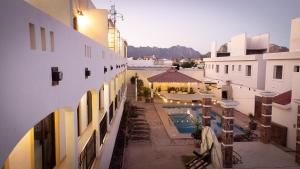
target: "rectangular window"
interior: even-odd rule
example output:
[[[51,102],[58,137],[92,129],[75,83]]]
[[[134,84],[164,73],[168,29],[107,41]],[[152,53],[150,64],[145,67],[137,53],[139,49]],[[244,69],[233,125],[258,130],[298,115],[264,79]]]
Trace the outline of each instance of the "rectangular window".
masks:
[[[32,49],[36,49],[36,44],[35,33],[35,29],[34,25],[35,24],[29,23],[29,31],[30,45],[31,50]]]
[[[251,65],[246,65],[246,76],[251,76],[251,72],[252,74],[251,70],[252,71],[251,69]]]
[[[50,40],[51,48],[51,52],[54,52],[54,32],[52,31],[50,31]]]
[[[294,66],[294,72],[300,72],[300,66]]]
[[[234,65],[232,65],[232,71],[234,71]]]
[[[216,65],[216,71],[218,74],[219,70],[219,65]]]
[[[228,74],[228,70],[229,66],[227,65],[225,65],[224,69],[224,73],[227,74]]]
[[[241,71],[242,66],[240,64],[238,67],[238,71]]]
[[[275,79],[282,79],[283,67],[282,65],[276,65],[274,66],[273,77]]]
[[[89,90],[87,93],[87,114],[88,126],[92,121],[92,94]]]
[[[212,69],[214,69],[214,65],[212,65]]]
[[[45,28],[41,27],[40,30],[41,28],[41,41],[42,51],[46,51],[46,37]]]

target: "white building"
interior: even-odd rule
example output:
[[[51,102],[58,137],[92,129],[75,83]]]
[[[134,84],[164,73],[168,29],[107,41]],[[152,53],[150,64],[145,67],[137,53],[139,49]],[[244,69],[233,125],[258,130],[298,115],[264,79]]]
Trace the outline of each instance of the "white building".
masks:
[[[247,37],[245,33],[236,36],[232,38],[228,45],[227,53],[218,53],[216,43],[211,44],[211,58],[204,58],[205,66],[205,77],[206,81],[211,81],[216,83],[217,85],[210,87],[215,94],[217,100],[233,98],[241,103],[236,108],[236,109],[246,114],[254,112],[254,104],[252,101],[259,90],[264,90],[265,84],[265,73],[260,73],[265,71],[265,62],[263,59],[263,53],[268,52],[269,35],[265,34],[253,37]]]
[[[108,11],[95,8],[90,0],[55,0],[51,1],[39,0],[3,0],[0,2],[1,40],[0,52],[1,57],[0,66],[1,81],[0,96],[1,101],[0,128],[1,143],[0,148],[0,163],[3,169],[64,168],[72,169],[77,168],[108,168],[111,158],[123,110],[123,106],[126,96],[126,43],[118,36],[112,35],[118,29],[113,25],[108,28]]]
[[[293,100],[300,97],[300,90],[298,85],[300,84],[300,75],[299,71],[300,61],[300,18],[292,20],[291,27],[290,52],[272,53],[268,53],[269,37],[267,34],[249,38],[244,34],[239,35],[231,39],[228,45],[228,49],[226,53],[217,53],[216,43],[212,44],[212,54],[211,58],[204,59],[205,63],[205,78],[216,83],[215,87],[211,87],[218,100],[229,98],[239,101],[241,103],[235,108],[239,111],[245,114],[252,113],[259,119],[261,115],[261,107],[260,92],[264,90],[273,92],[277,94],[273,101],[272,112],[272,139],[277,143],[295,150],[296,145],[297,115],[297,108]],[[228,94],[225,90],[229,90]]]

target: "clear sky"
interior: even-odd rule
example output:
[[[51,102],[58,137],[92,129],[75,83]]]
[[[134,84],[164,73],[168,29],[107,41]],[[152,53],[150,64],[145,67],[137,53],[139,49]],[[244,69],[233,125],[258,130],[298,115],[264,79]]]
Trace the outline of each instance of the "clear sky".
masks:
[[[271,43],[275,43],[280,45],[289,46],[290,23],[291,19],[300,17],[300,0],[93,0],[97,8],[108,8],[111,4],[115,4],[118,11],[124,15],[124,21],[118,21],[117,24],[123,37],[128,41],[129,45],[140,46],[145,46],[168,47],[175,45],[181,45],[193,48],[204,54],[209,51],[211,42],[216,41],[219,45],[229,41],[232,36],[245,32],[250,36],[265,33],[270,33]]]

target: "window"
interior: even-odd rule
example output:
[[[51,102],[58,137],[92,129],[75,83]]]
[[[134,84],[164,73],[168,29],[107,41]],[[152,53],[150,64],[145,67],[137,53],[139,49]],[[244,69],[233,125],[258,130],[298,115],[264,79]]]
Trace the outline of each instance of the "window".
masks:
[[[212,69],[214,69],[214,65],[212,65]]]
[[[238,67],[238,71],[241,71],[242,67],[240,64]]]
[[[300,72],[300,66],[298,65],[296,66],[294,66],[294,72]]]
[[[46,37],[45,28],[42,27],[40,28],[41,32],[41,41],[42,51],[46,51]]]
[[[236,66],[232,65],[232,71],[234,71],[234,67]]]
[[[273,77],[275,79],[282,79],[283,67],[282,65],[276,65],[274,66]]]
[[[52,31],[50,31],[50,42],[51,48],[51,52],[54,52],[54,32]]]
[[[252,74],[251,69],[251,65],[246,65],[246,76],[251,76],[251,72]]]
[[[36,49],[35,33],[35,29],[34,24],[30,23],[29,24],[29,31],[30,45],[31,50],[32,49]]]
[[[224,73],[227,74],[228,74],[228,72],[229,66],[227,65],[225,65],[224,69]]]
[[[92,121],[92,94],[89,90],[87,93],[87,112],[88,126]]]
[[[219,65],[216,65],[216,71],[218,74],[219,70]]]

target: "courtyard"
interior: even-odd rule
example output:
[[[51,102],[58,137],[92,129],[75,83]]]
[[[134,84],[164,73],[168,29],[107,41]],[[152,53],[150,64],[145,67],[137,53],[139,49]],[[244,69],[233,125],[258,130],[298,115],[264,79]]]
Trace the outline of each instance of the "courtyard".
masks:
[[[147,103],[141,101],[132,103],[135,105],[144,108],[144,117],[150,125],[150,141],[133,141],[129,140],[127,148],[125,147],[123,163],[123,168],[128,169],[148,169],[157,168],[184,169],[185,167],[183,160],[183,156],[193,156],[193,150],[200,149],[195,147],[193,138],[171,138],[167,132],[162,120],[159,115],[159,113],[156,108],[156,103]],[[242,159],[242,164],[234,165],[234,168],[245,169],[250,169],[254,168],[267,169],[279,168],[286,169],[295,169],[300,168],[294,161],[295,155],[293,152],[286,152],[272,144],[264,144],[259,141],[247,142],[234,142],[233,146],[235,151],[239,153]],[[241,124],[245,123],[243,117],[241,118],[237,115],[238,119],[234,121]],[[212,168],[212,166],[208,166],[208,168]]]

